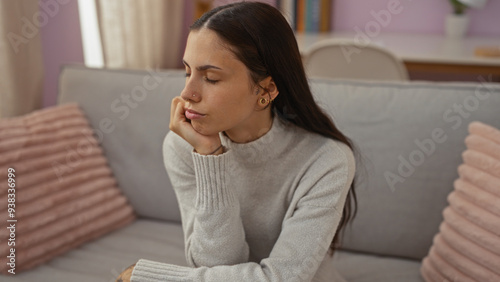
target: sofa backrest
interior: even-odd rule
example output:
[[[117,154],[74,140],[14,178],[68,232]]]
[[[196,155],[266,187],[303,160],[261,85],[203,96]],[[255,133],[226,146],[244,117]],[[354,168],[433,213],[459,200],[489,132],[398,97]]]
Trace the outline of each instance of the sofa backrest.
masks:
[[[350,250],[420,259],[424,257],[428,252],[442,219],[442,211],[447,204],[447,196],[453,188],[453,181],[458,178],[457,168],[462,162],[461,154],[465,149],[464,139],[468,134],[468,123],[477,120],[500,129],[500,85],[484,83],[482,78],[476,83],[391,82],[334,81],[315,79],[311,86],[318,102],[331,115],[338,126],[354,143],[359,149],[357,187],[359,210],[351,228],[347,228],[342,246]]]
[[[350,250],[419,259],[426,255],[442,219],[441,212],[447,204],[446,197],[453,187],[453,181],[458,177],[457,168],[460,163],[469,121],[477,120],[500,128],[500,85],[482,83],[380,82],[367,82],[340,80],[311,79],[311,87],[319,104],[331,115],[339,128],[352,139],[359,151],[357,185],[357,191],[359,207],[357,217],[346,231],[342,248]],[[161,149],[163,139],[168,131],[171,98],[180,94],[184,84],[184,71],[164,71],[158,72],[121,70],[90,69],[80,66],[67,65],[63,68],[60,78],[59,103],[78,102],[87,115],[121,188],[130,201],[139,216],[180,222],[178,205],[172,187],[164,168]]]
[[[170,103],[173,97],[178,96],[183,88],[185,79],[184,71],[168,71],[162,72],[127,70],[91,69],[76,65],[68,65],[62,68],[59,80],[59,90],[58,103],[77,102],[86,114],[120,187],[129,200],[139,216],[164,220],[180,222],[180,214],[177,201],[163,163],[162,148],[163,139],[169,130],[170,108]]]

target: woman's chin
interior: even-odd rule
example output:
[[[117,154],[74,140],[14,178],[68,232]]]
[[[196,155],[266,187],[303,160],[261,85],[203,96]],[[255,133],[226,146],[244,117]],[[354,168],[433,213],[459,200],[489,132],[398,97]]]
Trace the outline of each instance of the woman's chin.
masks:
[[[211,127],[204,124],[202,124],[196,121],[191,121],[191,123],[193,127],[194,130],[200,134],[206,136],[210,136],[215,135],[219,133],[219,131]]]

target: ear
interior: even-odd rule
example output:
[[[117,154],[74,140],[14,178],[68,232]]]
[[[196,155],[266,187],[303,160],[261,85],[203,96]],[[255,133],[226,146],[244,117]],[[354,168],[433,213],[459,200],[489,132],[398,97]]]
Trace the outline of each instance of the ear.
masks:
[[[262,98],[274,100],[278,95],[279,93],[278,89],[274,81],[271,76],[268,77],[259,82],[260,87],[264,89],[266,91],[259,91],[259,98]]]

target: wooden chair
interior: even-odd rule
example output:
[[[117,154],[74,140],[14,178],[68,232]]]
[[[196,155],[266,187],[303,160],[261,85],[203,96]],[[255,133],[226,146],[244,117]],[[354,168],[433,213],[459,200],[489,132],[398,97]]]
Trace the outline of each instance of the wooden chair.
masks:
[[[409,79],[407,70],[403,62],[393,54],[387,50],[374,44],[360,44],[353,41],[332,39],[318,42],[312,46],[305,55],[304,60],[304,65],[308,76],[315,77],[338,78],[374,80],[394,80],[403,81]]]

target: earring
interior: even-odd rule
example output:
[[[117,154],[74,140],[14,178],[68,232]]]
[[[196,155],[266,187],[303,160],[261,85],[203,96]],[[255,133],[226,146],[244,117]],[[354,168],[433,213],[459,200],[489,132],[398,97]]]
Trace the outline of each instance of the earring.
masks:
[[[262,98],[259,100],[260,104],[264,105],[268,103],[268,100],[264,98]]]

